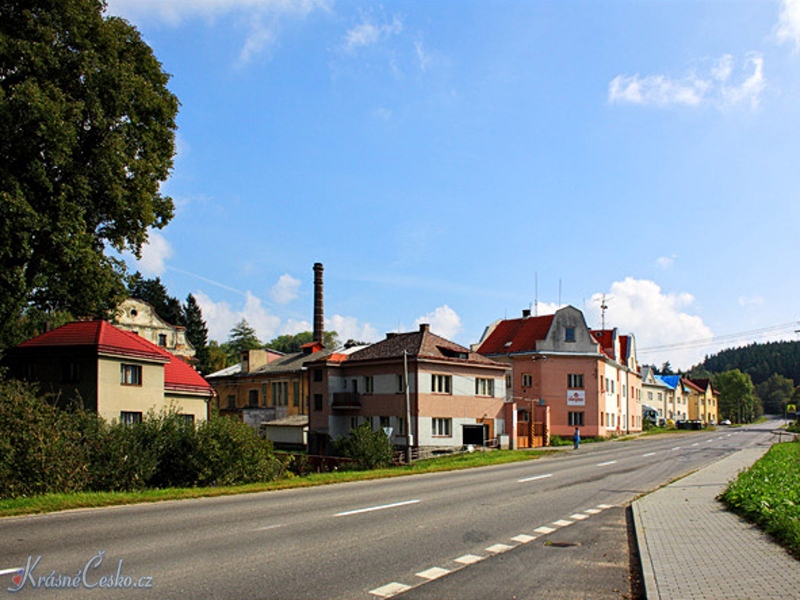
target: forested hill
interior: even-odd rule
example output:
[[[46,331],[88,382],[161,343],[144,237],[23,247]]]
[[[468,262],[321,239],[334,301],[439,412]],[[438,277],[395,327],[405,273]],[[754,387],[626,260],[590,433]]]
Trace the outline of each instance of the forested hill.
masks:
[[[800,381],[800,342],[793,341],[785,342],[755,343],[745,347],[724,350],[714,355],[707,357],[700,366],[714,373],[718,373],[734,369],[750,374],[753,383],[757,385],[766,381],[771,376],[776,373],[794,381],[797,385]]]

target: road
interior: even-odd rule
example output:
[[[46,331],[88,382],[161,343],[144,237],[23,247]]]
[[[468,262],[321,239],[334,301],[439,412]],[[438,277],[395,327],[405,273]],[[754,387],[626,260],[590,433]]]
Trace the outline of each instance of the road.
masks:
[[[615,543],[625,526],[622,508],[637,496],[769,436],[765,429],[747,428],[646,437],[631,441],[588,444],[534,461],[471,470],[229,497],[77,511],[0,519],[0,587],[13,590],[16,569],[34,565],[31,576],[23,575],[19,597],[98,598],[141,598],[143,593],[160,598],[254,598],[277,599],[328,598],[381,598],[404,592],[406,597],[487,597],[482,585],[491,587],[493,597],[513,597],[512,590],[556,578],[557,571],[580,577],[580,562],[590,565],[614,553],[614,547],[603,549],[604,531],[616,531]],[[558,562],[524,559],[530,552],[564,548]],[[560,544],[568,531],[584,542]],[[52,586],[70,584],[76,588],[54,590]]]

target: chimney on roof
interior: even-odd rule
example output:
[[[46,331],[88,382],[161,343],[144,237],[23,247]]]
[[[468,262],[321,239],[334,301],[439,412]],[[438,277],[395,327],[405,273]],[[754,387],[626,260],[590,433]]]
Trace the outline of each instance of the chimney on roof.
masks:
[[[426,323],[423,323],[419,325],[419,331],[423,333],[425,332],[429,332],[430,330],[430,325]]]
[[[323,267],[322,263],[315,263],[313,268],[314,272],[314,320],[313,341],[317,342],[324,345],[324,319],[323,296]]]
[[[522,312],[522,317],[525,318],[529,318],[531,315],[531,310],[529,309],[523,309]]]

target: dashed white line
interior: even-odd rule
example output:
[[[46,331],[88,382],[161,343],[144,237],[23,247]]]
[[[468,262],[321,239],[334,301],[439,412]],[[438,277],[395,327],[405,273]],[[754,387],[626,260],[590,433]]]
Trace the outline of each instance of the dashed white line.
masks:
[[[461,564],[466,565],[474,564],[481,561],[487,557],[483,557],[471,554],[468,554],[455,559],[454,561]]]
[[[643,457],[648,457],[653,456],[657,453],[653,452],[649,452],[651,453],[646,453],[641,456]]]
[[[543,526],[534,530],[534,532],[542,535],[546,535],[556,530],[557,529],[545,526]]]
[[[681,448],[682,447],[679,446],[671,448],[672,451],[675,451],[681,449]]]
[[[373,595],[384,598],[388,598],[411,589],[410,586],[397,582],[393,582],[370,591],[368,592]]]
[[[520,534],[510,539],[520,544],[526,544],[537,539],[537,536],[532,536],[525,534]]]
[[[254,529],[254,531],[265,531],[280,528],[286,526],[283,524],[274,524],[276,525],[272,525],[261,527]]]
[[[613,505],[603,504],[596,505],[598,506],[596,507],[599,508],[603,510],[613,508]]]
[[[600,467],[603,466],[608,466],[616,463],[619,461],[613,460],[611,461],[609,461],[597,464],[596,466]]]
[[[499,554],[507,551],[512,549],[512,546],[505,544],[499,543],[491,546],[485,549],[488,552],[495,554]]]
[[[521,479],[518,480],[518,483],[522,483],[527,482],[544,479],[547,478],[552,477],[552,474],[542,474],[544,475],[539,475],[525,478]]]
[[[603,510],[595,508],[589,508],[591,509],[587,509],[583,512],[587,513],[591,515],[599,514]]]
[[[428,580],[433,580],[441,577],[450,573],[450,570],[438,567],[434,567],[415,574],[419,577]]]
[[[695,447],[699,445],[700,444],[696,442],[696,443],[691,444],[691,447]]]
[[[365,508],[342,512],[335,514],[335,517],[347,516],[371,512],[393,508],[419,503],[419,499],[406,501],[383,505],[376,506]]]
[[[581,521],[589,518],[589,515],[585,514],[577,513],[576,514],[570,515],[570,517],[569,518],[575,521]]]
[[[574,522],[562,519],[554,522],[551,524],[557,527],[565,527],[570,525]]]

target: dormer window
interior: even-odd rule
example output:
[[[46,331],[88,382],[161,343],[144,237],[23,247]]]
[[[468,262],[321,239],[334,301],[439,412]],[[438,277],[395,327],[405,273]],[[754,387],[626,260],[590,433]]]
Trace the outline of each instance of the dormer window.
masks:
[[[569,327],[565,328],[565,342],[575,342],[575,328],[573,327]]]

